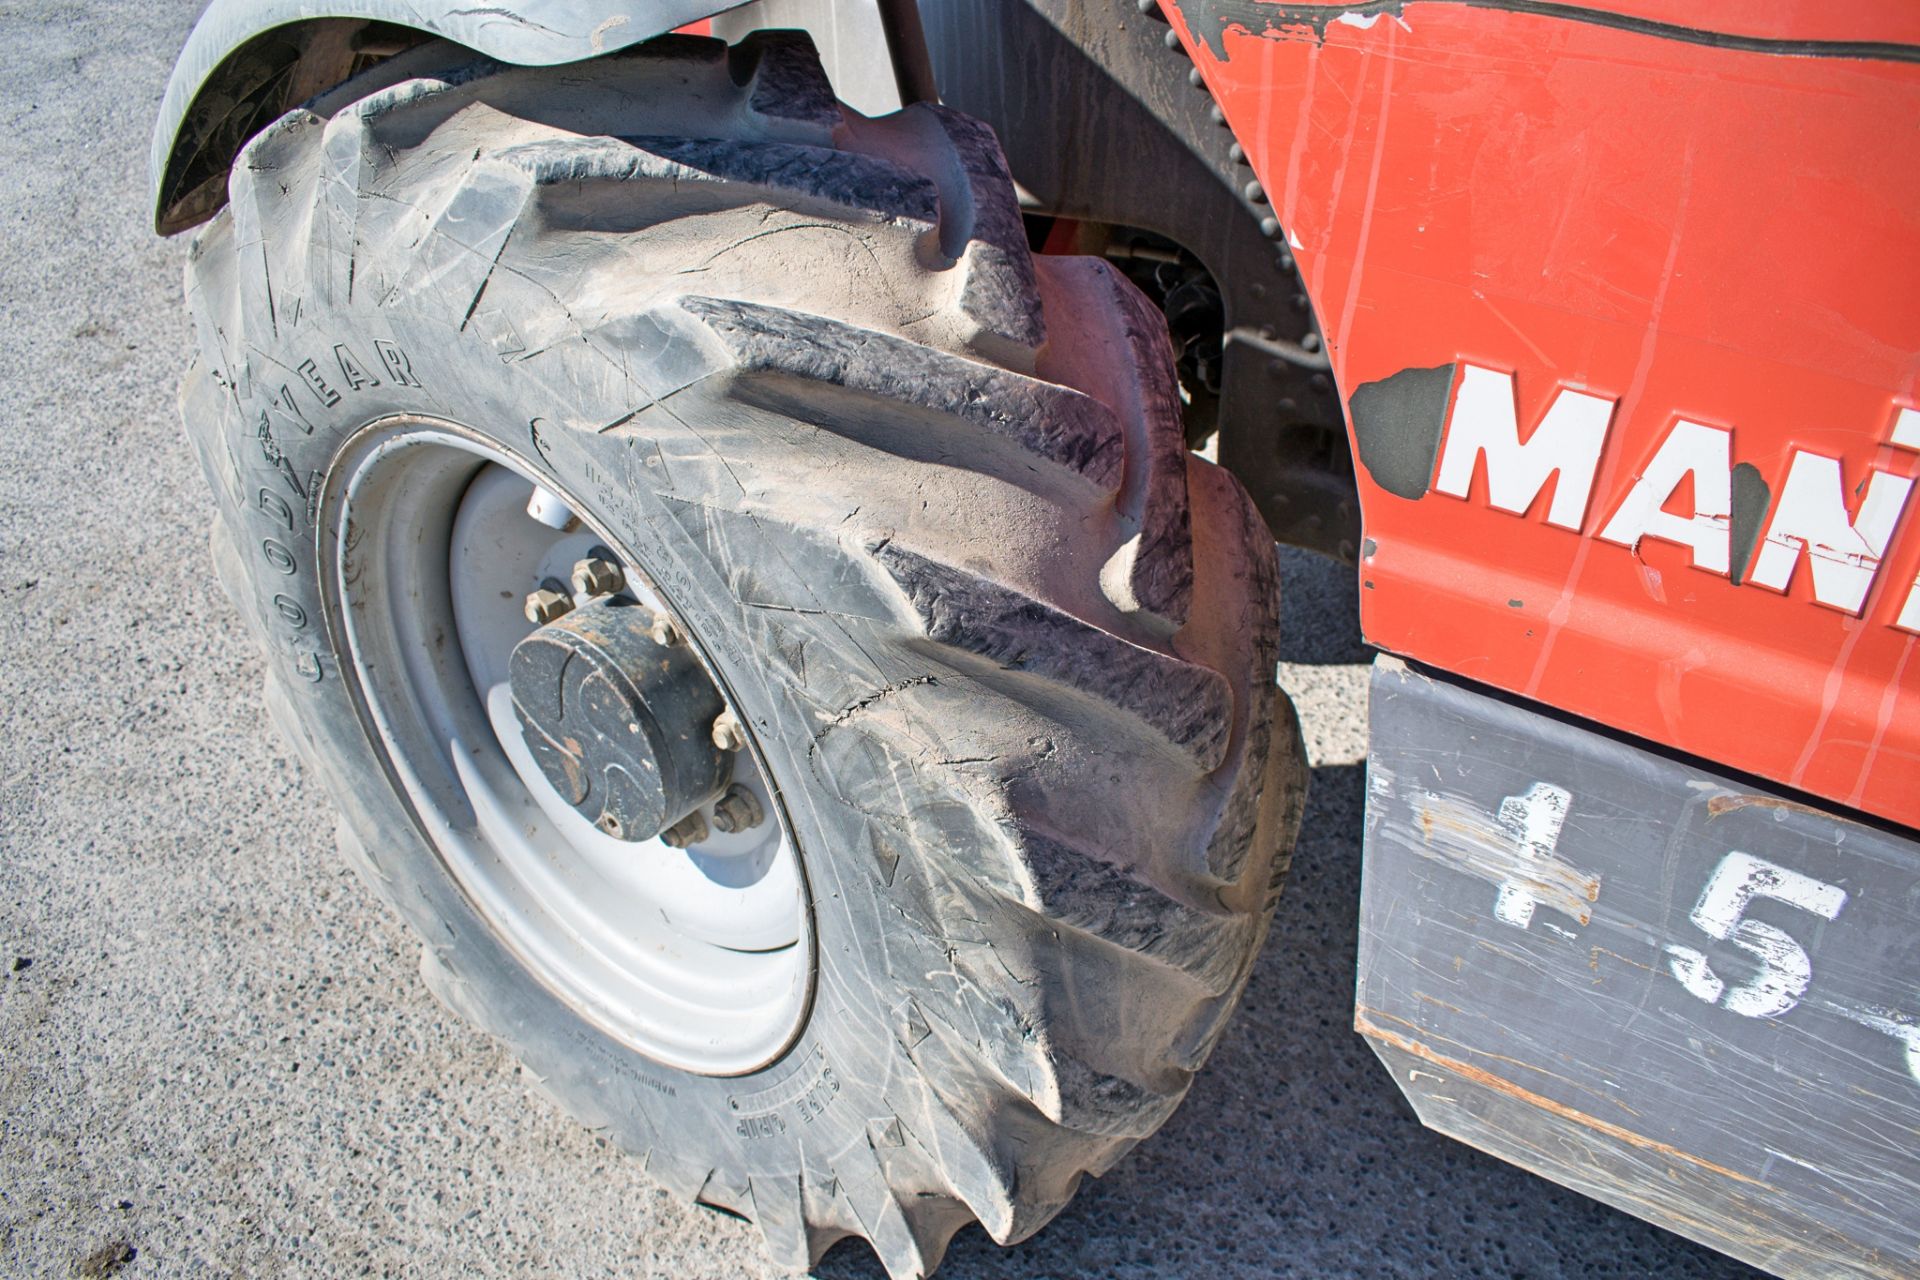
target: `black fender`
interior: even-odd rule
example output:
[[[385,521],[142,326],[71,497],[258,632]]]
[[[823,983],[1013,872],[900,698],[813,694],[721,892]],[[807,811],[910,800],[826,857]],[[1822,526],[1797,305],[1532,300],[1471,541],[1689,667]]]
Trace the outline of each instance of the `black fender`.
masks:
[[[761,25],[813,29],[837,91],[871,113],[913,100],[939,98],[993,125],[1036,213],[1145,228],[1187,247],[1219,283],[1225,306],[1224,376],[1218,422],[1221,461],[1246,483],[1279,539],[1351,562],[1358,547],[1358,507],[1343,421],[1314,317],[1279,225],[1184,53],[1168,44],[1162,15],[1104,0],[497,0],[212,0],[183,48],[163,101],[150,156],[156,227],[163,235],[185,231],[213,216],[225,202],[229,166],[248,140],[278,116],[412,43],[442,38],[516,65],[555,65],[595,58],[737,8],[714,31],[733,39]]]
[[[1247,486],[1278,540],[1353,564],[1360,545],[1359,507],[1346,428],[1318,324],[1280,222],[1185,51],[1167,42],[1168,26],[1158,9],[1117,0],[919,0],[943,101],[995,127],[1012,172],[1038,213],[1140,228],[1168,237],[1191,253],[1217,282],[1224,309],[1223,371],[1216,423],[1220,461]]]

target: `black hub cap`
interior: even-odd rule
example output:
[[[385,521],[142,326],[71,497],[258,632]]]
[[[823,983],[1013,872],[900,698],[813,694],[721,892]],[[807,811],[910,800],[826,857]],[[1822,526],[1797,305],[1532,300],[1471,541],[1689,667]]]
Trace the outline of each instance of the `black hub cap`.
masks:
[[[609,835],[631,842],[651,840],[724,791],[732,772],[732,755],[714,744],[711,728],[726,706],[688,645],[661,645],[650,636],[651,611],[624,597],[602,597],[529,634],[512,652],[509,673],[513,703],[525,740],[548,782],[576,809]]]

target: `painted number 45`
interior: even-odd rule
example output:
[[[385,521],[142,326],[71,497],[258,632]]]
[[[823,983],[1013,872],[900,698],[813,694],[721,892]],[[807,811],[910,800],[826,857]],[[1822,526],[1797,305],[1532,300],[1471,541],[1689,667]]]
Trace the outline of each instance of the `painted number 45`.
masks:
[[[1742,1016],[1758,1018],[1776,1017],[1794,1008],[1808,992],[1813,972],[1808,953],[1784,930],[1744,915],[1755,898],[1771,899],[1830,921],[1836,919],[1848,898],[1842,888],[1736,850],[1721,859],[1690,915],[1694,924],[1711,937],[1746,951],[1758,967],[1755,975],[1732,985],[1715,973],[1702,951],[1672,942],[1665,946],[1670,971],[1692,995]],[[1920,1017],[1893,1008],[1815,997],[1812,1004],[1895,1040],[1902,1047],[1909,1075],[1920,1082]]]
[[[1754,898],[1773,899],[1830,921],[1836,918],[1848,899],[1842,888],[1735,850],[1718,863],[1689,918],[1708,936],[1742,949],[1755,960],[1758,972],[1744,981],[1731,986],[1712,970],[1705,953],[1673,942],[1665,946],[1671,971],[1687,990],[1700,999],[1747,1017],[1776,1017],[1792,1009],[1808,989],[1813,971],[1808,953],[1785,931],[1760,920],[1743,918]]]

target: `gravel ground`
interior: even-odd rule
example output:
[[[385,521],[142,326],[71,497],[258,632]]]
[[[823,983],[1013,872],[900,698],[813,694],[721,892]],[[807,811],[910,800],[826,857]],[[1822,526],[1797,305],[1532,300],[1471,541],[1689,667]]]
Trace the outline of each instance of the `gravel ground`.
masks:
[[[208,569],[201,486],[175,420],[173,385],[189,341],[178,286],[183,249],[146,231],[147,136],[171,60],[195,15],[192,1],[78,3],[0,6],[0,192],[5,431],[0,433],[0,1191],[0,1270],[9,1275],[627,1275],[725,1277],[773,1275],[750,1227],[673,1203],[630,1163],[525,1089],[505,1052],[444,1014],[416,978],[415,947],[334,857],[326,802],[269,731],[257,699],[260,668]],[[1745,1269],[1421,1129],[1349,1024],[1362,793],[1366,653],[1355,632],[1351,574],[1294,554],[1286,674],[1304,710],[1317,771],[1292,885],[1238,1024],[1174,1121],[1032,1243],[1004,1252],[972,1230],[955,1241],[945,1276],[1734,1276]],[[864,1246],[845,1245],[820,1267],[823,1277],[878,1277]]]

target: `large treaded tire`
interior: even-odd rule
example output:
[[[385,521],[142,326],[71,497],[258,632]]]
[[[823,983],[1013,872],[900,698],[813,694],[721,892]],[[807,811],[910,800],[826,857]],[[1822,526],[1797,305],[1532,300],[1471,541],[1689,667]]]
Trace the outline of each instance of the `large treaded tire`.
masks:
[[[955,1229],[977,1218],[999,1242],[1023,1239],[1168,1116],[1222,1032],[1267,928],[1299,816],[1305,774],[1291,706],[1274,686],[1278,597],[1272,540],[1236,480],[1185,451],[1163,320],[1102,260],[1031,257],[997,143],[977,121],[925,105],[873,122],[839,108],[804,37],[763,32],[738,46],[675,36],[580,67],[515,70],[437,45],[413,52],[267,129],[236,163],[227,207],[195,240],[187,283],[202,345],[183,389],[183,417],[220,505],[214,548],[222,579],[270,654],[269,707],[344,810],[342,849],[421,936],[426,980],[449,1006],[511,1045],[553,1097],[630,1150],[672,1191],[757,1221],[779,1262],[804,1267],[847,1234],[868,1237],[895,1278],[930,1272]],[[794,810],[819,941],[813,1009],[793,1048],[749,1077],[709,1078],[654,1064],[606,1037],[531,978],[490,934],[419,832],[356,712],[350,670],[326,639],[321,530],[327,469],[350,434],[394,414],[466,423],[615,520],[643,563],[668,566],[696,634],[731,637],[713,651]]]

